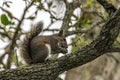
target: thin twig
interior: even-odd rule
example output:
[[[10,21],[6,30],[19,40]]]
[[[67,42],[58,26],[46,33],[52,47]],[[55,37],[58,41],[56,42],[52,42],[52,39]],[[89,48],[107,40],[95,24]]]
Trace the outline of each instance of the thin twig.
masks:
[[[26,14],[27,10],[31,7],[34,2],[33,0],[25,9],[21,18],[20,22],[18,24],[14,33],[11,41],[9,45],[8,46],[8,51],[7,49],[5,53],[8,53],[9,55],[7,62],[7,68],[9,69],[11,65],[12,59],[11,61],[12,56],[12,52],[13,53],[15,52],[13,51],[16,44],[16,41],[19,34],[18,33],[20,29],[22,23]]]
[[[8,14],[11,13],[2,7],[0,7],[0,9]],[[18,21],[21,21],[19,19],[12,15],[11,17]]]

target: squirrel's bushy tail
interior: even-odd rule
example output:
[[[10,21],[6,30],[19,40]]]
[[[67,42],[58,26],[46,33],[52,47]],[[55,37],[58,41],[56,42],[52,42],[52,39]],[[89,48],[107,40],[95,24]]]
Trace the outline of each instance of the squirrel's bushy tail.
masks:
[[[27,33],[21,47],[21,52],[22,56],[27,64],[31,64],[32,62],[31,49],[30,44],[33,38],[35,37],[42,31],[43,27],[43,22],[40,22],[34,26],[31,30],[31,31]]]

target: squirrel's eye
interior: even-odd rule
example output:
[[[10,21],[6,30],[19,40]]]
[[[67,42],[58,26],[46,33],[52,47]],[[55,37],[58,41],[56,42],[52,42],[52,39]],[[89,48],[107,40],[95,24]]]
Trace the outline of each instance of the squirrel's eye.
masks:
[[[58,46],[62,48],[64,48],[64,45],[62,43],[58,42]]]
[[[57,43],[58,47],[62,47],[61,46],[60,42]]]

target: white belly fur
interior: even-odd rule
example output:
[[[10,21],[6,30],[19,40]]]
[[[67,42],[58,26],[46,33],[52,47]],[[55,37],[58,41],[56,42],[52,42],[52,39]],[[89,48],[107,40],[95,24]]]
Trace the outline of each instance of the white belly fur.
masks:
[[[45,45],[48,49],[48,55],[46,59],[46,60],[50,58],[51,58],[51,45],[49,44],[45,44]]]

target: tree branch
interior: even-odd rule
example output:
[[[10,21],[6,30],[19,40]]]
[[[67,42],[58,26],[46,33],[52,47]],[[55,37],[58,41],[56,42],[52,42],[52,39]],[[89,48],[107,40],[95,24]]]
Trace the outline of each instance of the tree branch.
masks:
[[[20,29],[22,23],[24,19],[25,15],[27,11],[32,5],[34,2],[35,1],[31,2],[28,6],[29,7],[26,7],[24,11],[20,21],[17,26],[12,38],[11,42],[10,43],[7,47],[7,49],[4,54],[7,54],[5,53],[9,54],[8,60],[7,63],[7,67],[6,65],[7,69],[10,69],[11,63],[12,53],[14,53],[14,49],[18,35],[18,33]]]
[[[90,31],[95,27],[105,22],[102,21],[99,21],[94,23],[87,29],[82,30],[81,28],[76,30],[71,31],[67,31],[65,36],[68,36],[80,33],[86,33]]]
[[[8,14],[12,14],[11,13],[2,7],[0,7],[0,9]],[[18,21],[20,20],[12,15],[11,16],[11,17]]]
[[[64,30],[64,35],[68,34],[67,33],[68,27],[69,29],[69,24],[71,20],[71,16],[73,15],[74,8],[75,9],[81,5],[79,4],[76,5],[76,1],[73,1],[73,3],[69,3],[66,1],[65,0],[66,6],[66,11],[65,16],[63,20],[62,28],[60,28]],[[75,6],[74,7],[74,5],[75,5]]]
[[[105,51],[108,52],[120,52],[120,47],[112,47],[107,50]]]
[[[113,14],[111,13],[113,13],[117,10],[112,4],[107,2],[107,0],[97,0],[105,9],[110,16]]]

